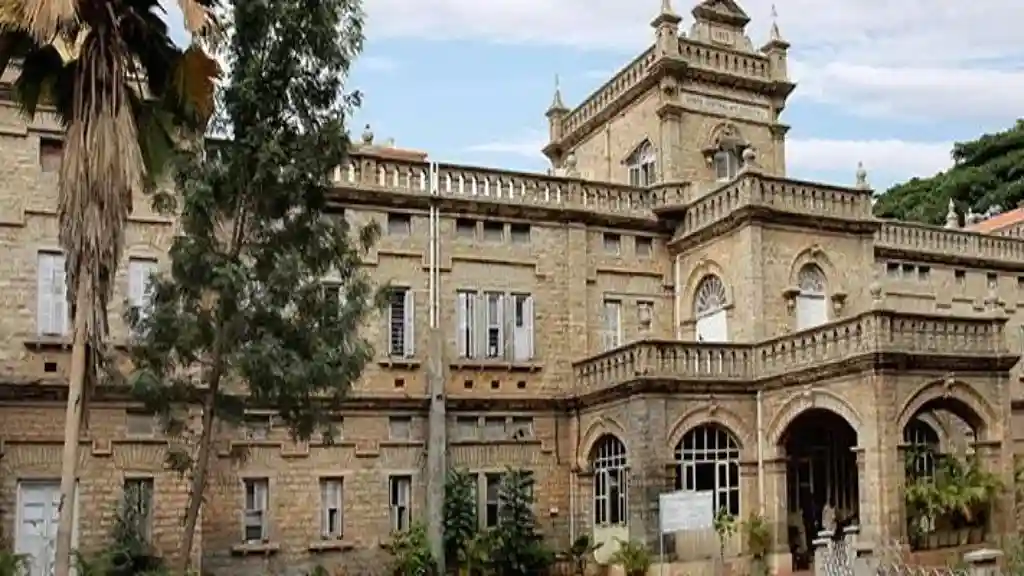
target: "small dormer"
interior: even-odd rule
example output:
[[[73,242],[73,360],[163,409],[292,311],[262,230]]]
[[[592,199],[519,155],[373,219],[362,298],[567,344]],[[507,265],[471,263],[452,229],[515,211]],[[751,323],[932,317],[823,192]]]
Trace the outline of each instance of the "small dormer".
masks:
[[[704,43],[718,45],[746,52],[755,52],[751,39],[745,34],[745,27],[750,22],[750,18],[735,0],[703,0],[691,11],[695,21],[689,33],[689,39]]]

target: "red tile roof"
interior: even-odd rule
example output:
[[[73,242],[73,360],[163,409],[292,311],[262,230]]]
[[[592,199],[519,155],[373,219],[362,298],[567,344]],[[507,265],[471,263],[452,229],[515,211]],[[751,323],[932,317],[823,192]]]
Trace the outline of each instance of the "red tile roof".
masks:
[[[1014,209],[1004,212],[982,221],[978,223],[965,226],[965,230],[985,233],[989,233],[997,231],[1019,223],[1024,222],[1024,207]]]

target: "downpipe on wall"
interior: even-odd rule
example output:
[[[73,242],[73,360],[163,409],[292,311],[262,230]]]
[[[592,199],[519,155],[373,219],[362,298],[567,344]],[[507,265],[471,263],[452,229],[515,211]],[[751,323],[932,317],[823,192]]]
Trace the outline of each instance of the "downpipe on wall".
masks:
[[[438,170],[435,161],[429,164],[429,191],[431,198],[429,213],[428,297],[429,331],[429,341],[427,357],[428,383],[430,398],[427,451],[427,518],[428,536],[440,573],[445,573],[445,563],[443,541],[443,506],[447,443],[446,432],[446,404],[443,365],[444,348],[439,325],[439,306],[440,302],[439,269],[440,240],[439,235],[439,210],[436,199],[439,195]]]
[[[756,420],[757,442],[757,462],[758,484],[759,506],[759,514],[764,518],[766,510],[766,496],[765,477],[764,454],[763,406],[763,391],[759,389],[756,393]]]

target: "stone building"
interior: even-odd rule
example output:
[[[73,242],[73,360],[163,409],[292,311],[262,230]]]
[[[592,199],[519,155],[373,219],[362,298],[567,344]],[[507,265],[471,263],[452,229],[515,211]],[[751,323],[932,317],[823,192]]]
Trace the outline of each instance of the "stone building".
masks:
[[[658,494],[677,489],[711,492],[714,505],[742,518],[761,513],[774,528],[774,561],[781,570],[804,568],[801,552],[828,504],[836,517],[859,522],[863,538],[905,540],[903,492],[905,446],[925,444],[944,451],[973,450],[988,469],[1012,481],[1022,322],[1015,312],[1024,301],[1024,239],[961,229],[955,212],[945,228],[875,219],[864,168],[858,168],[853,187],[798,181],[786,176],[784,106],[795,86],[787,76],[787,43],[773,22],[760,49],[748,37],[748,17],[733,0],[705,0],[694,8],[688,31],[666,0],[652,22],[654,43],[572,110],[557,91],[548,111],[550,174],[531,174],[434,162],[422,154],[375,145],[369,131],[336,175],[336,209],[354,224],[378,220],[385,234],[365,262],[378,278],[395,286],[388,310],[367,327],[379,355],[357,385],[339,444],[293,443],[268,415],[253,414],[251,423],[220,441],[198,542],[203,569],[215,574],[248,574],[263,568],[289,573],[315,565],[347,565],[354,574],[373,574],[389,532],[432,517],[442,466],[465,467],[478,475],[481,523],[493,521],[496,482],[506,465],[533,471],[540,527],[560,546],[580,533],[658,542]],[[69,341],[55,207],[61,132],[45,113],[28,124],[6,97],[0,109],[0,290],[3,301],[0,355],[0,527],[18,550],[40,555],[54,526]],[[77,541],[84,550],[102,546],[125,488],[150,504],[146,527],[160,548],[174,548],[186,486],[162,466],[165,444],[148,415],[112,393],[94,399],[80,467]],[[141,302],[147,275],[165,266],[174,226],[140,198],[134,203],[115,301]],[[698,564],[717,554],[719,544],[708,530],[695,530],[668,538],[667,559]],[[988,534],[1002,533],[1013,525],[1011,495],[986,518]],[[230,459],[232,444],[251,448],[246,462]],[[726,546],[730,558],[743,552],[742,534]]]

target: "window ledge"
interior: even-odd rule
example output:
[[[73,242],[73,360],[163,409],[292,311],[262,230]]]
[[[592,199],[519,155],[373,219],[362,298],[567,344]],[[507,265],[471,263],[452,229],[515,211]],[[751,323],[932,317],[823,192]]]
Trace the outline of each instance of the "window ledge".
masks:
[[[535,360],[515,361],[511,361],[503,359],[457,359],[449,363],[450,368],[454,370],[476,370],[480,371],[489,370],[504,370],[510,372],[540,372],[543,368],[543,364]]]
[[[344,551],[351,550],[355,548],[354,542],[343,539],[324,539],[311,542],[308,546],[308,551],[312,553],[322,553],[338,551]]]
[[[378,365],[384,368],[397,369],[415,369],[419,368],[421,361],[415,358],[402,358],[396,357],[394,358],[385,358],[378,361]]]
[[[277,554],[280,549],[280,544],[269,542],[253,542],[251,543],[243,543],[232,546],[231,551],[232,555],[238,556],[255,555],[263,555],[267,556]]]
[[[64,336],[54,336],[36,335],[25,339],[23,343],[25,348],[35,350],[70,350],[72,346],[72,341],[70,337]]]

